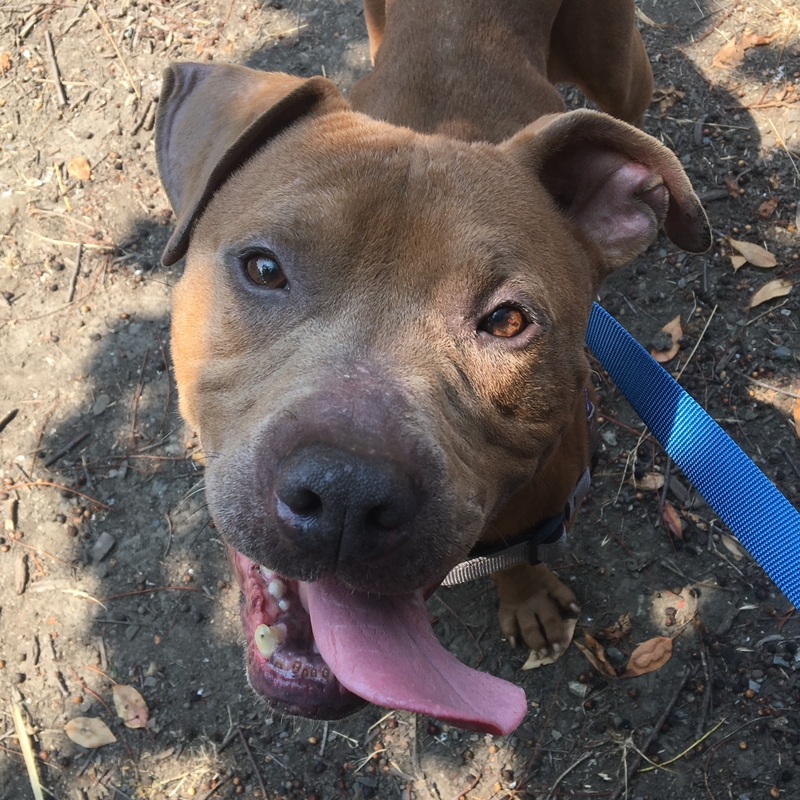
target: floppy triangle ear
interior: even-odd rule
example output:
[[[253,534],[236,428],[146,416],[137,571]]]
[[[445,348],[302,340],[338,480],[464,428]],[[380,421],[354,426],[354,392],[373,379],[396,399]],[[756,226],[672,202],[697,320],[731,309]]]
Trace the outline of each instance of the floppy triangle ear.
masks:
[[[169,266],[179,260],[187,250],[192,226],[202,213],[219,187],[266,142],[301,117],[349,107],[331,82],[321,77],[302,79],[280,73],[266,73],[238,66],[181,63],[169,65],[164,74],[161,97],[158,108],[155,142],[159,174],[176,215],[176,228],[162,255],[162,263]]]
[[[540,118],[500,146],[534,172],[562,212],[596,245],[603,257],[604,269],[601,279],[643,251],[655,238],[661,226],[676,245],[690,252],[704,252],[711,246],[711,230],[705,213],[677,157],[657,140],[632,126],[599,112],[582,110]]]

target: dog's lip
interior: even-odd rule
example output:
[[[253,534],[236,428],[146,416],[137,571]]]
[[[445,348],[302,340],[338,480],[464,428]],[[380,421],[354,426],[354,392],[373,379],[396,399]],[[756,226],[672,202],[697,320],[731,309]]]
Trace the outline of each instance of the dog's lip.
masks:
[[[327,665],[315,645],[309,617],[303,601],[300,582],[288,579],[260,565],[228,546],[227,551],[229,562],[242,594],[241,603],[241,616],[245,642],[247,675],[249,684],[274,711],[321,719],[336,719],[346,716],[366,704],[364,700],[345,689]]]

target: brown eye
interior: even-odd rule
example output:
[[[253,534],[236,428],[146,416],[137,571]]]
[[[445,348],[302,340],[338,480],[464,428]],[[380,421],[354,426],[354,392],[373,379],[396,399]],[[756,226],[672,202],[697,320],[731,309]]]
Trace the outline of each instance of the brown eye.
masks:
[[[524,313],[518,308],[507,306],[501,306],[489,314],[482,322],[480,327],[491,335],[497,337],[510,338],[518,335],[528,326],[529,321]]]
[[[271,289],[282,289],[288,286],[288,281],[276,259],[270,253],[259,253],[245,257],[244,269],[249,280],[254,284]]]

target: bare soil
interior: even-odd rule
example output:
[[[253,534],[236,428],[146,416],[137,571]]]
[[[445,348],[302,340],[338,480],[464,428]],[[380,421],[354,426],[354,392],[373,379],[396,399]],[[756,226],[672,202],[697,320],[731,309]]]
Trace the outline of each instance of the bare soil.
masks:
[[[495,619],[497,601],[489,581],[437,592],[428,605],[440,638],[465,662],[523,685],[531,712],[514,735],[500,738],[463,732],[415,715],[371,707],[330,725],[270,716],[244,682],[236,595],[217,533],[205,510],[199,443],[177,416],[169,353],[169,291],[181,272],[158,264],[173,223],[154,163],[152,116],[164,65],[175,59],[227,61],[303,75],[326,74],[345,91],[369,68],[368,45],[358,0],[267,3],[217,0],[29,3],[7,0],[0,7],[0,338],[0,498],[7,519],[0,548],[0,798],[34,798],[11,714],[11,702],[20,704],[47,796],[73,800],[104,798],[471,798],[629,797],[634,798],[800,798],[800,620],[786,599],[730,538],[713,513],[668,462],[598,365],[603,447],[591,497],[570,537],[570,554],[560,571],[584,606],[575,640],[594,636],[620,673],[635,645],[656,636],[674,636],[673,655],[661,669],[636,678],[603,677],[574,646],[554,666],[521,673],[526,653],[501,640]],[[706,256],[684,256],[664,238],[607,282],[601,302],[648,347],[666,322],[681,315],[681,351],[666,366],[797,506],[800,502],[800,445],[792,416],[800,389],[800,271],[797,212],[800,152],[800,13],[792,1],[645,0],[641,25],[659,87],[645,127],[678,153],[711,217],[716,243]],[[112,688],[115,683],[137,686],[150,710],[147,729],[128,730],[113,711]],[[63,725],[78,715],[104,719],[118,742],[90,751],[69,740]],[[775,254],[777,267],[733,269],[727,237],[758,244]],[[754,290],[779,277],[795,284],[790,294],[749,309]],[[634,488],[629,478],[652,472],[668,475],[669,492]],[[59,104],[44,33],[51,34],[67,102]],[[680,535],[661,522],[667,504],[678,514]],[[577,90],[565,91],[571,106],[585,105]]]

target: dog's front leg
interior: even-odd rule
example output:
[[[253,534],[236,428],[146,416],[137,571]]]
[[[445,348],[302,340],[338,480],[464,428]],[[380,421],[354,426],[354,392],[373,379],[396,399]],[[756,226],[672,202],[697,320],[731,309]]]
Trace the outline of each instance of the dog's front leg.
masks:
[[[500,601],[498,617],[501,631],[514,647],[519,642],[520,636],[527,646],[541,658],[557,658],[569,645],[574,627],[569,621],[578,615],[580,610],[574,593],[553,574],[545,564],[541,562],[535,565],[521,564],[493,574],[492,578],[497,585]]]

